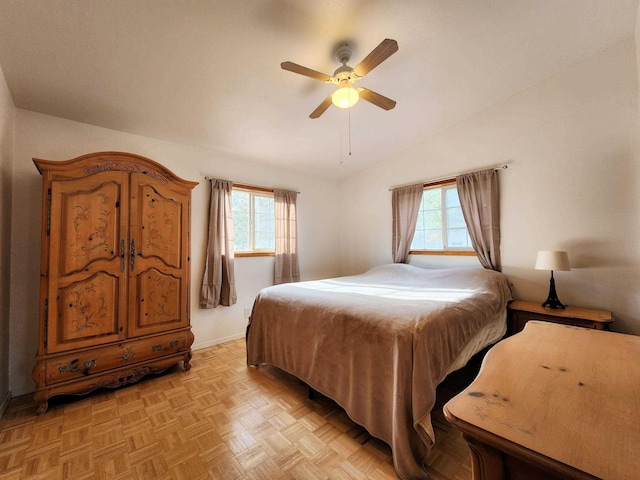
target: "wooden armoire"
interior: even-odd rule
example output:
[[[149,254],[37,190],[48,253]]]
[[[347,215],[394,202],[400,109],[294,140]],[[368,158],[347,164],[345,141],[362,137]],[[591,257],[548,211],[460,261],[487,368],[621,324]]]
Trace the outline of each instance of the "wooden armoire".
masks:
[[[37,387],[35,397],[39,414],[47,410],[49,397],[62,394],[84,394],[100,387],[117,387],[135,382],[147,374],[160,372],[181,361],[189,371],[193,338],[190,325],[189,301],[190,261],[190,221],[191,191],[197,183],[183,180],[155,161],[133,154],[115,152],[91,153],[68,161],[33,160],[43,177],[39,335],[38,348],[33,375]]]

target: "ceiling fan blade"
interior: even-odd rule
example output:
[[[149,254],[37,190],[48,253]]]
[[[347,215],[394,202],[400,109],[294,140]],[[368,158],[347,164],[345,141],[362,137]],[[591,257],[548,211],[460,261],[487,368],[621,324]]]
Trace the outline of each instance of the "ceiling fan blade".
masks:
[[[354,68],[354,73],[359,77],[363,77],[381,63],[397,51],[398,51],[398,45],[396,41],[391,39],[385,39],[364,59]]]
[[[396,105],[395,101],[377,93],[368,89],[364,88],[358,88],[359,97],[385,110],[389,110],[393,109]]]
[[[328,82],[331,80],[331,77],[325,74],[299,65],[288,61],[281,63],[281,68],[288,71],[299,74],[307,76],[321,81]]]
[[[330,94],[309,116],[310,118],[315,119],[321,116],[328,108],[332,103],[332,97]]]

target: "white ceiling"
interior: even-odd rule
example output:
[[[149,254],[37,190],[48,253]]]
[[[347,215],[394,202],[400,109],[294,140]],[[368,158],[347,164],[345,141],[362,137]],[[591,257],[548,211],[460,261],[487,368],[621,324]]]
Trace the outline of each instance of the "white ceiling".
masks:
[[[339,179],[419,142],[436,131],[456,123],[635,33],[639,0],[189,0],[0,0],[0,64],[17,107],[107,128],[210,149],[313,174]],[[396,108],[387,112],[361,100],[350,112],[332,107],[318,120],[307,117],[330,93],[334,86],[280,69],[280,63],[287,60],[330,75],[340,65],[333,56],[336,45],[347,40],[355,48],[350,66],[354,66],[386,37],[397,40],[400,50],[357,83],[397,101]],[[349,112],[352,156],[347,156]]]

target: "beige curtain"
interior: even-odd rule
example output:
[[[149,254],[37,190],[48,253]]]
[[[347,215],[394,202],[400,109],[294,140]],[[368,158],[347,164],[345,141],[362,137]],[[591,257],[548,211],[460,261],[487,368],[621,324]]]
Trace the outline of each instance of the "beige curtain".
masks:
[[[422,183],[410,186],[400,187],[392,190],[392,213],[393,217],[392,234],[392,253],[394,263],[407,263],[409,255],[410,247],[414,235],[423,192],[424,187]]]
[[[458,176],[456,180],[457,188],[463,213],[472,242],[473,247],[480,261],[484,268],[501,271],[500,250],[500,229],[499,206],[498,172],[493,169]]]
[[[297,192],[274,189],[275,219],[275,254],[274,283],[279,284],[283,283],[296,282],[300,280],[298,257],[296,204]]]
[[[210,193],[208,238],[204,272],[201,291],[200,308],[214,308],[220,305],[229,306],[236,303],[237,297],[235,286],[232,213],[231,208],[231,200],[232,182],[223,180],[210,179]]]

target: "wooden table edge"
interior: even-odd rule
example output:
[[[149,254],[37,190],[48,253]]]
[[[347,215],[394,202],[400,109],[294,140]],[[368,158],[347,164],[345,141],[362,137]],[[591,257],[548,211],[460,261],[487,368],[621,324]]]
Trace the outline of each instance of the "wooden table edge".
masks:
[[[444,405],[443,410],[444,415],[448,422],[458,429],[462,434],[471,452],[472,462],[473,479],[494,480],[505,480],[504,467],[501,453],[505,453],[543,470],[547,473],[556,475],[560,474],[568,479],[577,480],[600,480],[600,478],[579,470],[571,466],[517,444],[510,440],[498,436],[458,418],[450,412],[449,405],[455,397]]]

